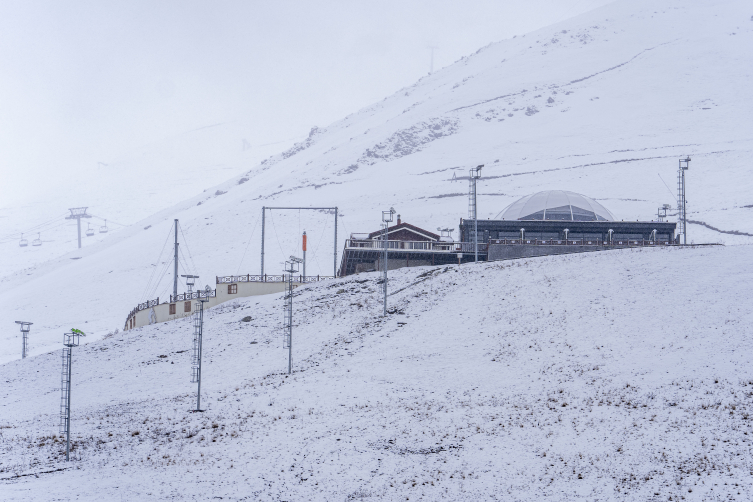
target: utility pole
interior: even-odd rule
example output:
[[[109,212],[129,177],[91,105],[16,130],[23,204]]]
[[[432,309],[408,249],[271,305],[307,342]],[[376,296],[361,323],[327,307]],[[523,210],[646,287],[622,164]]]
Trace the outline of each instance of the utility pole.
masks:
[[[307,238],[306,231],[304,230],[302,238],[302,251],[303,257],[302,261],[303,269],[302,271],[303,275],[303,282],[307,281],[306,280],[306,260],[307,242]]]
[[[393,221],[393,216],[395,212],[394,208],[391,207],[389,211],[382,211],[382,219],[384,227],[383,240],[384,247],[383,264],[383,293],[384,297],[383,312],[383,316],[386,317],[387,313],[387,302],[388,262],[388,231],[389,223]]]
[[[86,336],[82,331],[75,329],[71,329],[71,332],[64,333],[64,347],[62,355],[63,362],[62,367],[61,384],[60,427],[60,432],[66,436],[66,461],[70,460],[69,456],[70,448],[70,417],[71,395],[72,357],[72,348],[78,346],[80,342],[80,336]]]
[[[87,207],[81,207],[77,208],[69,208],[69,210],[72,213],[64,219],[73,219],[77,220],[78,238],[78,248],[81,249],[81,218],[91,218],[91,216],[86,214]]]
[[[288,374],[292,374],[292,347],[293,309],[293,277],[299,270],[299,265],[303,260],[294,256],[290,256],[289,260],[285,262],[285,267],[284,272],[288,273],[284,309],[284,348],[288,349],[289,360],[288,369]]]
[[[20,328],[22,335],[22,359],[27,357],[28,351],[28,334],[30,330],[30,325],[34,324],[30,322],[19,321],[15,321],[16,324],[21,324]]]
[[[469,173],[469,218],[472,218],[474,222],[474,250],[475,262],[478,262],[478,236],[477,213],[477,180],[480,179],[480,172],[484,165],[480,165],[475,168],[471,169]]]
[[[334,228],[334,257],[333,274],[333,278],[337,278],[337,235],[338,213],[338,209],[336,206],[334,209],[335,213]]]
[[[689,156],[684,159],[679,159],[678,178],[678,222],[683,238],[683,245],[687,245],[687,234],[686,203],[685,178],[685,173],[689,168],[690,157]]]
[[[192,357],[192,378],[191,383],[198,383],[197,391],[196,412],[202,411],[200,407],[201,377],[202,355],[203,321],[203,305],[208,299],[199,298],[195,305],[193,316],[194,329],[194,333]]]
[[[178,272],[178,245],[179,247],[178,238],[178,219],[174,220],[175,227],[174,232],[175,236],[174,249],[174,281],[173,298],[177,297]]]
[[[264,281],[264,261],[265,241],[264,243],[265,235],[265,220],[266,208],[264,205],[262,208],[262,226],[261,249],[261,265],[260,270],[261,280]]]

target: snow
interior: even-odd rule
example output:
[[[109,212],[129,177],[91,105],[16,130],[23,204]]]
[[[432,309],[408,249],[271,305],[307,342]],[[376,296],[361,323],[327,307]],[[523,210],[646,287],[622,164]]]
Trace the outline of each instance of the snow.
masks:
[[[422,267],[391,272],[390,315],[382,318],[377,274],[364,274],[303,287],[295,297],[294,374],[287,377],[287,351],[282,349],[282,297],[277,295],[244,299],[206,312],[202,413],[194,413],[196,384],[190,384],[190,324],[184,321],[144,327],[74,348],[72,405],[73,461],[66,465],[60,442],[55,440],[60,351],[2,365],[2,499],[25,500],[42,494],[51,499],[103,500],[123,495],[146,500],[167,498],[284,500],[379,499],[472,500],[613,499],[617,500],[751,498],[750,456],[751,313],[738,299],[750,296],[753,277],[749,246],[614,251],[449,267]],[[15,478],[18,474],[66,470]]]
[[[751,160],[749,80],[753,31],[748,2],[642,2],[617,2],[550,27],[489,46],[311,135],[290,149],[254,165],[230,154],[217,160],[244,170],[226,181],[216,172],[194,178],[208,157],[196,156],[183,190],[164,176],[150,196],[129,201],[128,190],[102,189],[96,215],[114,214],[125,226],[75,250],[73,228],[63,227],[67,247],[19,248],[14,240],[1,240],[0,303],[6,328],[0,336],[0,375],[4,383],[0,422],[2,499],[63,498],[181,498],[326,499],[337,498],[428,499],[678,499],[750,498],[748,429],[750,314],[741,301],[750,296]],[[683,249],[626,250],[444,268],[419,268],[392,272],[390,304],[400,310],[381,320],[377,276],[366,274],[304,287],[296,299],[298,326],[294,334],[295,375],[285,379],[280,295],[241,300],[208,311],[204,383],[207,412],[193,414],[188,352],[192,329],[182,321],[114,334],[136,303],[172,292],[168,250],[160,255],[176,217],[181,221],[181,273],[198,273],[202,287],[217,275],[258,272],[262,206],[339,206],[338,253],[349,233],[377,230],[382,210],[394,206],[404,221],[428,229],[454,227],[467,210],[467,169],[485,163],[479,193],[479,216],[491,217],[520,197],[543,190],[568,190],[594,198],[621,220],[650,220],[663,203],[673,203],[678,158],[692,157],[688,179],[690,241],[725,245]],[[266,220],[266,272],[280,273],[283,259],[299,252],[301,231],[308,231],[308,273],[332,275],[332,213],[274,211]],[[62,463],[60,443],[55,443],[62,333],[73,326],[87,332],[86,343],[74,350],[73,423],[76,462]],[[30,358],[20,361],[20,336],[13,320],[31,320]],[[226,141],[219,128],[180,140],[203,145]],[[145,162],[127,183],[149,183],[140,177],[160,164]],[[169,147],[157,157],[171,162]]]

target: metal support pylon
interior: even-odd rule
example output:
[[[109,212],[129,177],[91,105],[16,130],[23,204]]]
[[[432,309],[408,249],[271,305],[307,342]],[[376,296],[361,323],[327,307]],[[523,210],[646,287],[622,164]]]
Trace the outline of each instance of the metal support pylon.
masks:
[[[191,363],[192,361],[192,383],[197,383],[197,390],[196,411],[202,411],[200,407],[202,357],[203,327],[203,304],[209,300],[200,298],[196,303],[192,317],[194,328],[194,332]]]
[[[59,431],[61,435],[65,435],[66,441],[66,461],[70,461],[71,401],[72,352],[72,348],[79,345],[80,340],[79,336],[86,336],[83,332],[74,329],[68,333],[64,333],[64,348],[62,354],[61,381],[61,391],[60,412]]]

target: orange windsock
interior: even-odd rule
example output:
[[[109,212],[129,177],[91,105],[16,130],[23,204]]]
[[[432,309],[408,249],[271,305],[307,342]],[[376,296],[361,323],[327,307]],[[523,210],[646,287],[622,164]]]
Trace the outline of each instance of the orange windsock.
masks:
[[[307,237],[305,233],[304,233],[302,237],[302,249],[303,251],[307,251]]]

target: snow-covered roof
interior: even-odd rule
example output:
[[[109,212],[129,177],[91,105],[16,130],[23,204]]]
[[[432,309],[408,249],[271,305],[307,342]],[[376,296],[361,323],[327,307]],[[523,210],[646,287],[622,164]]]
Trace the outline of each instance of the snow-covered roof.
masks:
[[[589,197],[569,191],[551,190],[540,192],[526,196],[511,204],[497,215],[495,219],[514,220],[547,220],[570,221],[614,221],[613,215],[603,206]]]

